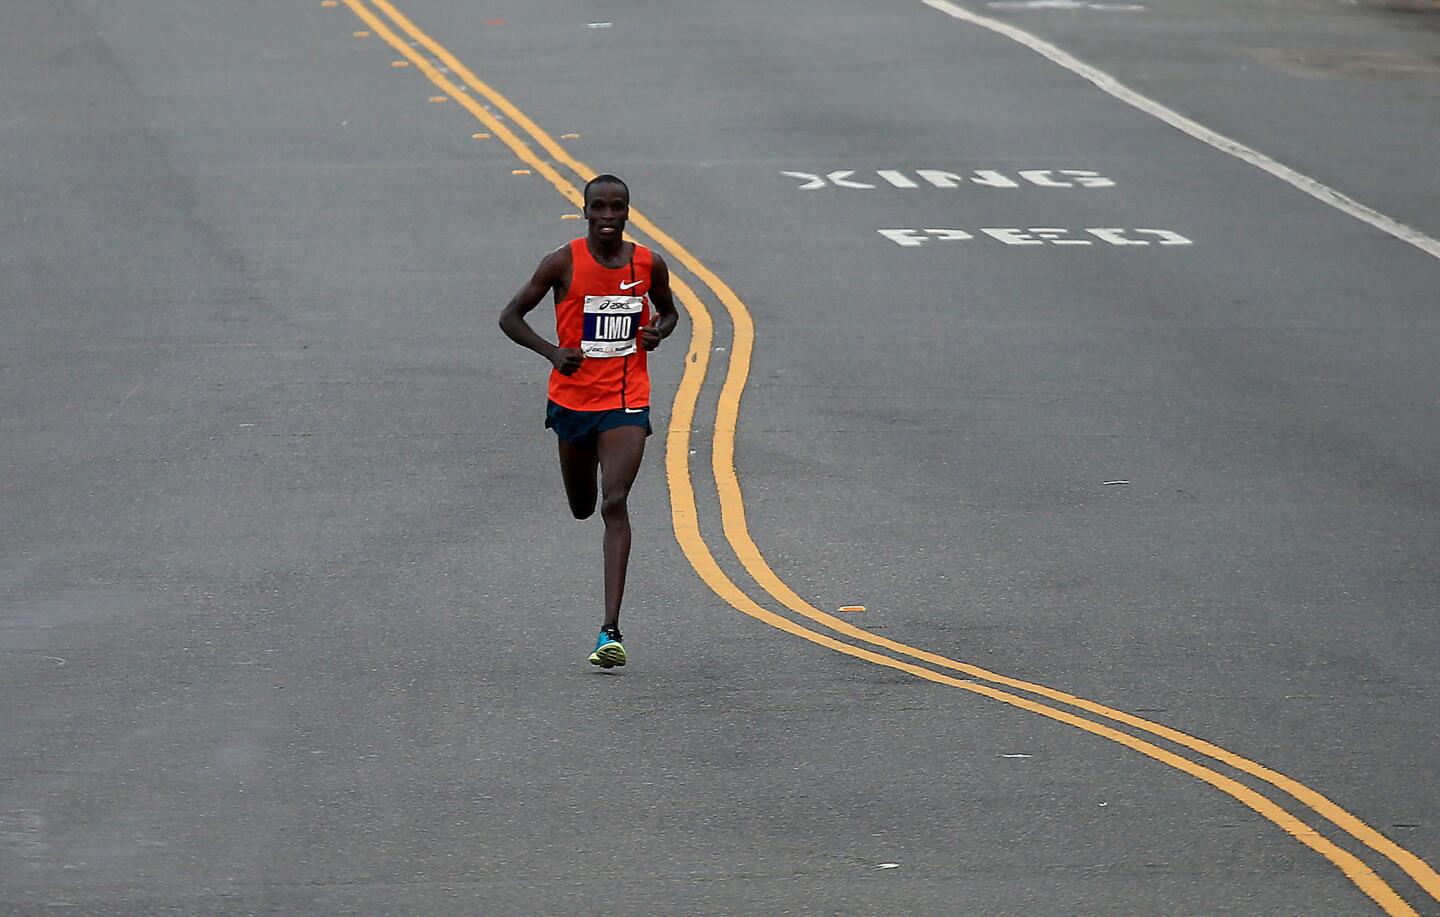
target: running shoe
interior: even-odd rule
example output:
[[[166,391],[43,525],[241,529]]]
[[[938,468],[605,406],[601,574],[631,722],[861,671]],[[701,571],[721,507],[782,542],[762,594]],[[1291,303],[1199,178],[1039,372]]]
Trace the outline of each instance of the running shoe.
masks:
[[[617,628],[604,628],[600,631],[595,649],[589,657],[589,662],[607,669],[613,667],[625,665],[627,660],[626,652],[621,641],[622,637]]]

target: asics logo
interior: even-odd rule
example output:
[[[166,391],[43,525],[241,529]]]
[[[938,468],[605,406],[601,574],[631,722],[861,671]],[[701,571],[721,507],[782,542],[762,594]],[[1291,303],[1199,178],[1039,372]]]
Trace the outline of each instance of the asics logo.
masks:
[[[635,297],[620,297],[588,297],[584,308],[587,313],[622,312],[639,312],[641,307]]]
[[[621,290],[624,291],[629,290],[643,282],[642,280],[636,280],[629,282],[621,282],[619,285]]]

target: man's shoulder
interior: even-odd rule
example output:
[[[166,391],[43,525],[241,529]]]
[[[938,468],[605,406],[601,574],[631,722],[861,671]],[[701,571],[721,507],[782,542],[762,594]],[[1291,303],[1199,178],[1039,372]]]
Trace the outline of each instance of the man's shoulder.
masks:
[[[668,266],[665,260],[659,251],[653,249],[645,248],[646,258],[650,266],[651,270],[657,270],[662,271],[668,274]]]

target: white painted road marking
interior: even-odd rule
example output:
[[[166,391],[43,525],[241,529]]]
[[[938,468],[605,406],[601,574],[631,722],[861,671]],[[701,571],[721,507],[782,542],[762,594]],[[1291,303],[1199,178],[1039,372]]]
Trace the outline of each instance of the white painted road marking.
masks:
[[[1036,10],[1065,10],[1069,11],[1080,10],[1109,11],[1144,11],[1146,7],[1140,4],[1093,2],[1083,2],[1083,0],[992,0],[986,5],[995,9]]]
[[[1315,198],[1435,257],[1440,259],[1440,241],[1378,212],[1319,182],[1240,143],[1211,130],[1128,88],[1106,73],[1079,60],[1056,46],[1012,25],[969,11],[948,0],[920,0],[926,5],[959,20],[988,29],[1020,43],[1091,82],[1112,96],[1223,152],[1256,166]]]
[[[925,229],[925,233],[938,239],[948,241],[960,241],[972,239],[973,235],[962,230],[954,229]]]
[[[972,170],[968,177],[957,172],[935,169],[916,169],[914,178],[899,169],[876,169],[873,173],[878,180],[900,189],[934,188],[953,189],[965,183],[995,188],[1019,188],[1023,184],[999,171],[987,169]],[[1017,172],[1020,178],[1034,186],[1045,188],[1112,188],[1116,182],[1090,169],[1029,169]],[[859,190],[874,190],[877,184],[855,179],[857,170],[845,169],[822,174],[799,171],[782,171],[781,175],[800,180],[797,190],[817,190],[829,187]]]
[[[1092,188],[1113,187],[1115,183],[1111,180],[1089,170],[1059,170],[1059,175],[1074,177],[1074,182],[1055,178],[1056,172],[1052,170],[1021,170],[1019,174],[1028,181],[1042,187],[1081,187]]]
[[[891,184],[896,187],[905,188],[916,188],[920,186],[903,173],[897,170],[878,170],[877,175]]]
[[[1089,227],[1078,230],[1055,227],[989,227],[976,230],[994,240],[1010,246],[1025,245],[1088,246],[1096,243],[1090,239],[1073,237],[1079,233],[1085,233],[1112,246],[1148,246],[1155,244],[1162,246],[1193,245],[1192,240],[1172,230],[1143,228],[1129,229],[1114,227]],[[903,247],[920,247],[931,241],[965,241],[977,238],[972,232],[960,229],[926,229],[895,228],[876,230],[879,234]],[[1151,236],[1153,240],[1141,236]]]
[[[827,180],[837,187],[856,189],[874,189],[874,185],[853,181],[848,178],[854,174],[854,170],[839,170],[831,172],[824,176],[802,172],[783,172],[784,175],[806,180],[806,183],[800,186],[800,190],[812,190],[825,187]]]
[[[912,229],[878,229],[878,233],[893,241],[897,244],[904,247],[920,247],[926,240],[924,233],[930,230],[920,231]],[[958,238],[968,239],[974,237],[965,232],[956,230],[959,234]],[[947,229],[941,232],[949,232]]]

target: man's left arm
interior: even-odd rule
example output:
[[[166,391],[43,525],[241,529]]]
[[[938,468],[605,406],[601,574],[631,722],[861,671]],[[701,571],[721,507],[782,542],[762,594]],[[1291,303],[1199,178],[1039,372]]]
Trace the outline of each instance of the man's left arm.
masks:
[[[652,351],[658,347],[661,341],[673,332],[678,322],[678,313],[674,304],[670,283],[668,266],[658,253],[653,253],[649,294],[650,303],[655,307],[656,316],[650,323],[641,329],[639,334],[640,344],[646,351]]]

